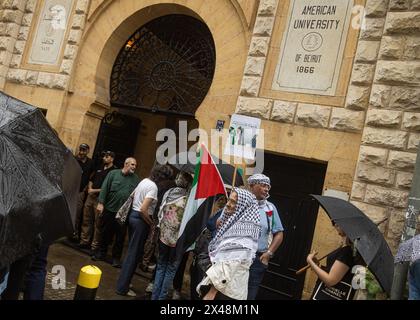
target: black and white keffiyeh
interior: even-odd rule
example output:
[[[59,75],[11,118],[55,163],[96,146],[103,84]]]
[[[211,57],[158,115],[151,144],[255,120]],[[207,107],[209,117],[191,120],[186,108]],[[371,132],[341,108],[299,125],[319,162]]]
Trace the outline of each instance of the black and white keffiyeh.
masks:
[[[238,198],[234,214],[228,215],[223,211],[221,218],[221,226],[216,235],[209,244],[209,248],[210,256],[216,256],[219,251],[229,251],[230,257],[235,257],[235,252],[246,251],[251,251],[248,258],[252,258],[255,253],[260,235],[261,229],[259,209],[256,197],[249,191],[242,189],[233,189],[238,194]]]
[[[255,174],[251,176],[250,176],[247,181],[249,185],[258,184],[265,184],[271,186],[271,182],[269,177],[263,174]]]

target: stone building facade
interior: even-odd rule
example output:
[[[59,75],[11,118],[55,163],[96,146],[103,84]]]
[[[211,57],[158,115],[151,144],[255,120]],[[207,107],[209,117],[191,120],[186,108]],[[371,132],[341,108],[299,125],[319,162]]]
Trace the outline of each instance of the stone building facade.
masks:
[[[34,54],[37,43],[46,4],[53,4],[57,1],[41,0],[0,0],[0,90],[46,110],[49,122],[56,128],[65,144],[74,150],[81,141],[95,146],[102,118],[114,108],[110,102],[110,77],[115,60],[122,46],[134,31],[152,19],[174,13],[197,17],[207,25],[212,34],[216,50],[215,72],[211,86],[205,98],[195,113],[200,128],[210,131],[218,119],[229,123],[230,115],[237,113],[260,118],[265,132],[264,149],[268,152],[291,158],[325,164],[326,170],[322,190],[333,190],[348,194],[350,200],[370,217],[374,222],[381,223],[380,227],[392,250],[396,249],[400,237],[420,139],[420,0],[356,0],[348,2],[354,8],[339,59],[336,87],[333,94],[322,95],[303,91],[273,90],[273,84],[288,29],[288,22],[293,0],[175,0],[170,3],[154,0],[86,0],[60,1],[68,6],[70,13],[60,34],[55,36],[55,55],[47,54],[48,64],[37,63],[34,57],[43,58],[42,53]],[[142,165],[141,174],[145,175],[154,161],[143,156],[144,150],[154,151],[156,131],[165,126],[166,120],[164,116],[144,112],[136,152]],[[339,241],[325,214],[318,213],[310,248],[325,253],[336,247]],[[315,279],[313,273],[307,273],[303,293],[304,298],[312,290]]]

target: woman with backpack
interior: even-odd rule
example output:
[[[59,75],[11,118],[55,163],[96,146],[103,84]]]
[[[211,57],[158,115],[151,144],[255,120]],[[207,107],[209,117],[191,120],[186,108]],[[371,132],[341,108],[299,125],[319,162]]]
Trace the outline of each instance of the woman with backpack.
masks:
[[[156,272],[151,300],[162,300],[167,299],[168,291],[171,286],[180,262],[176,260],[176,251],[175,249],[178,236],[179,230],[188,196],[189,189],[192,182],[192,178],[190,174],[181,171],[175,179],[176,187],[169,189],[164,195],[158,216],[159,220],[158,226],[160,230],[158,245],[159,249],[158,261],[156,267]]]

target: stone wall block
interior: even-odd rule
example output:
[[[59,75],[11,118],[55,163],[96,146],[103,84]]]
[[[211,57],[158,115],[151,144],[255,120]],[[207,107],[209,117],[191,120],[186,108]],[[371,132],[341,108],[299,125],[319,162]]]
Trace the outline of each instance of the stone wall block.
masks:
[[[242,80],[241,88],[240,91],[240,95],[243,96],[252,96],[254,97],[258,95],[259,90],[261,82],[261,77],[250,77],[244,76]]]
[[[407,206],[409,193],[406,191],[399,190],[395,190],[387,188],[380,187],[376,185],[367,185],[366,189],[365,200],[368,203],[393,207],[398,208],[404,208]]]
[[[36,84],[39,72],[37,71],[28,71],[27,74],[26,79],[26,83],[30,85],[34,85]]]
[[[413,176],[413,173],[407,172],[398,172],[396,178],[396,185],[398,188],[409,189],[411,188]]]
[[[29,31],[29,27],[21,27],[19,30],[18,34],[17,39],[18,40],[26,41],[28,38]]]
[[[367,0],[365,7],[365,16],[368,17],[382,17],[386,15],[388,6],[388,1],[386,0]]]
[[[379,82],[391,84],[402,84],[411,85],[420,84],[420,62],[394,61],[378,61],[377,66],[377,70],[375,78],[376,82]]]
[[[252,56],[266,56],[268,51],[269,42],[269,38],[265,37],[253,37],[250,46],[249,55]]]
[[[71,28],[74,29],[82,29],[83,31],[85,24],[85,15],[83,14],[77,14],[73,16],[73,18]]]
[[[381,42],[379,41],[365,41],[361,40],[358,44],[355,61],[359,63],[375,63],[378,56],[378,53]]]
[[[381,129],[377,128],[365,127],[364,134],[363,132],[362,142],[371,145],[376,145],[380,147],[384,147],[398,149],[404,149],[408,138],[408,132],[388,129]]]
[[[296,123],[302,125],[312,127],[320,127],[327,128],[331,112],[331,107],[302,103],[298,105],[296,116]]]
[[[417,154],[415,153],[407,152],[393,151],[391,150],[389,154],[388,163],[387,162],[388,167],[393,168],[395,168],[401,170],[413,170],[416,160]]]
[[[354,64],[352,74],[352,78],[351,82],[354,84],[359,85],[369,85],[373,82],[375,66],[370,64],[362,64],[358,63],[360,64]]]
[[[249,57],[247,60],[245,68],[244,74],[250,76],[262,76],[264,69],[265,62],[265,58],[263,57]]]
[[[401,57],[405,60],[420,60],[420,37],[407,37],[406,39],[403,56]]]
[[[408,141],[407,150],[412,151],[416,151],[420,144],[420,133],[410,133],[409,139]]]
[[[89,4],[89,0],[77,0],[77,2],[75,10],[77,14],[82,14],[87,13],[88,6]]]
[[[271,16],[275,14],[275,10],[277,5],[277,1],[275,0],[262,0],[260,3],[258,11],[258,15],[261,16]]]
[[[364,198],[365,193],[366,189],[366,183],[365,183],[354,181],[353,184],[351,194],[351,199],[354,200],[363,200]]]
[[[274,102],[270,120],[272,120],[287,123],[293,123],[297,107],[297,103],[284,101],[277,101],[279,100],[275,101]]]
[[[348,91],[346,99],[346,105],[345,107],[349,109],[360,110],[364,110],[368,107],[369,101],[370,87],[364,86],[360,86],[350,85]]]
[[[80,41],[82,34],[82,30],[70,30],[68,39],[68,43],[71,44],[78,44]]]
[[[388,12],[384,29],[387,34],[403,33],[404,34],[420,34],[420,12]]]
[[[254,28],[253,34],[259,36],[270,37],[272,32],[272,30],[274,23],[274,18],[262,17],[257,17]]]
[[[22,59],[23,56],[19,54],[14,54],[12,57],[12,58],[10,62],[10,68],[20,68],[21,63]]]
[[[23,26],[30,27],[31,25],[31,24],[33,17],[33,13],[27,13],[23,15],[22,21],[21,25]]]
[[[389,10],[405,10],[409,9],[409,6],[410,0],[390,0],[389,6]]]
[[[400,126],[401,121],[402,117],[402,112],[400,111],[380,110],[374,109],[372,109],[367,112],[367,117],[366,124],[370,126],[379,127],[386,127],[395,128]]]
[[[76,56],[77,51],[78,47],[79,46],[73,45],[68,45],[70,44],[66,45],[64,53],[64,58],[67,59],[74,59]]]
[[[393,86],[391,92],[389,106],[390,109],[410,111],[420,111],[420,92],[419,88],[403,86]]]
[[[273,101],[269,99],[249,98],[239,97],[236,109],[236,113],[246,115],[253,116],[264,119],[269,119],[273,103]]]
[[[365,40],[380,40],[385,22],[385,18],[364,18],[364,23],[361,29],[360,35],[360,39]]]
[[[9,69],[7,76],[7,79],[8,81],[20,84],[24,84],[25,83],[27,71],[22,69]]]
[[[356,111],[340,108],[333,108],[330,121],[329,128],[336,130],[354,132],[358,132],[363,129],[364,119],[364,111]]]
[[[389,104],[389,102],[391,98],[391,93],[392,87],[390,86],[382,85],[378,85],[376,84],[372,86],[372,88],[369,102],[371,107],[380,108],[387,108]]]
[[[406,112],[405,114],[404,112],[403,123],[403,128],[410,130],[420,131],[420,113],[414,113]]]
[[[404,38],[395,36],[385,36],[382,38],[379,56],[380,59],[393,59],[397,60],[401,58],[403,56],[404,48],[404,42],[405,42]]]
[[[27,0],[26,2],[26,6],[24,12],[27,13],[34,13],[36,8],[37,0]]]
[[[364,181],[370,183],[374,183],[376,184],[390,186],[394,184],[395,178],[395,170],[389,169],[382,167],[370,165],[366,165],[360,162],[357,169],[356,175],[359,180]]]
[[[386,149],[367,146],[362,145],[360,148],[359,157],[359,162],[367,164],[375,165],[380,166],[385,166],[387,157],[389,151]]]

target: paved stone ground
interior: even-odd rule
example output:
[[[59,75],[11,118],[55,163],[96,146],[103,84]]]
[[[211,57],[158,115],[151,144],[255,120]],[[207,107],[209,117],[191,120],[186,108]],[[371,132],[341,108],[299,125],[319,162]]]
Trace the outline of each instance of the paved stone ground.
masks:
[[[79,273],[82,267],[88,265],[94,265],[101,269],[102,273],[101,281],[96,296],[96,300],[139,300],[150,299],[150,294],[145,293],[145,289],[148,284],[152,274],[143,272],[139,269],[137,269],[132,281],[133,289],[137,294],[137,297],[127,297],[118,295],[114,292],[120,269],[114,268],[108,262],[102,261],[92,261],[87,251],[76,249],[62,242],[59,242],[52,245],[49,250],[47,272],[48,270],[44,299],[47,300],[71,300],[73,299]],[[57,270],[53,270],[53,266],[63,266],[65,271],[65,289],[53,289],[53,280],[57,285]],[[188,299],[188,293],[189,288],[184,288],[182,295],[183,299]]]

